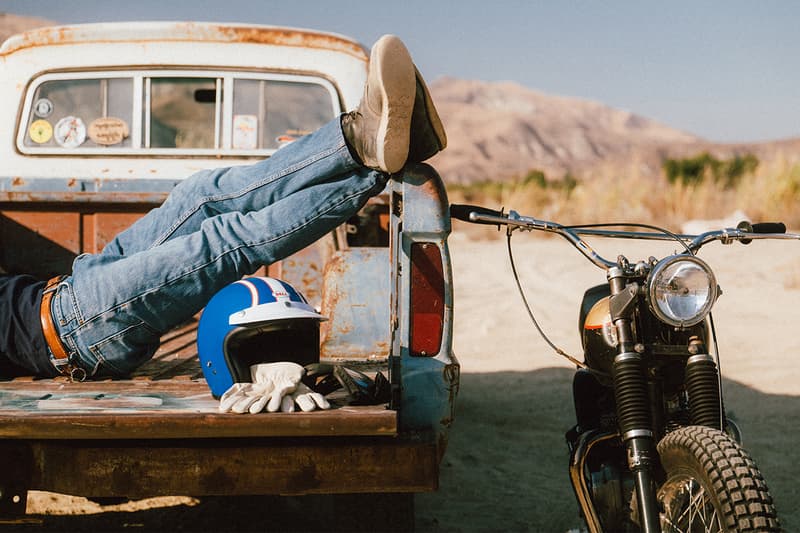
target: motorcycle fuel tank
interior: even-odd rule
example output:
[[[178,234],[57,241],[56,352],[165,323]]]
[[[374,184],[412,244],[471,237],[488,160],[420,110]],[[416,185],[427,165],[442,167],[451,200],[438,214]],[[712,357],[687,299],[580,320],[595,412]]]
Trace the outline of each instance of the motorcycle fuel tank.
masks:
[[[617,353],[617,341],[616,330],[611,320],[609,305],[609,296],[605,296],[594,303],[582,321],[581,333],[585,359],[590,367],[610,374],[614,358]]]

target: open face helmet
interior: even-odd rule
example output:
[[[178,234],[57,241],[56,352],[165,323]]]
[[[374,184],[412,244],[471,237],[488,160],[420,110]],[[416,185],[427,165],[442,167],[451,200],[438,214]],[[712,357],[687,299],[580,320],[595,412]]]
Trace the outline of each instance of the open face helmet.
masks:
[[[235,383],[251,381],[250,366],[254,364],[287,361],[303,365],[319,362],[319,323],[326,318],[316,312],[300,293],[286,282],[268,277],[249,277],[230,284],[215,294],[206,306],[200,318],[197,337],[198,353],[203,373],[214,397],[219,397]]]

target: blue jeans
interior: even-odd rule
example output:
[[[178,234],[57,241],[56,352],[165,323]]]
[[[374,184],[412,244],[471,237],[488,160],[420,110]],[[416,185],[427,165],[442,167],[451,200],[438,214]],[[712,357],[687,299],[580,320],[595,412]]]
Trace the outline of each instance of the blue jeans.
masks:
[[[159,336],[195,315],[218,290],[265,265],[274,263],[308,246],[356,213],[369,199],[385,188],[387,176],[359,165],[349,153],[338,118],[313,133],[277,151],[273,156],[254,165],[202,171],[179,183],[161,207],[155,209],[121,233],[98,254],[85,254],[75,258],[72,274],[59,285],[52,304],[53,318],[65,348],[91,377],[123,376],[151,358],[159,345]]]

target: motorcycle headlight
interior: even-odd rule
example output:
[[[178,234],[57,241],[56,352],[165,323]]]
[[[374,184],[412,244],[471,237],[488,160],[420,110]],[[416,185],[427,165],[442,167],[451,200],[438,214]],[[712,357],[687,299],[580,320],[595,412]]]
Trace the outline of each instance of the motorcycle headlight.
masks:
[[[686,327],[696,324],[703,320],[710,311],[718,295],[718,288],[715,276],[708,265],[696,257],[678,255],[666,258],[657,263],[650,275],[647,290],[650,307],[655,315],[661,320],[673,326]]]

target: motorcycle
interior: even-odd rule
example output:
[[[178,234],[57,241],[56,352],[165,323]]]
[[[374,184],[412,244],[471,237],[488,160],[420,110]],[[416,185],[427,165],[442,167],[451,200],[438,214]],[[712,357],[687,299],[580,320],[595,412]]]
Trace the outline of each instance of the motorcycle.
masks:
[[[582,515],[589,532],[688,532],[781,531],[777,516],[765,479],[741,444],[741,434],[736,424],[725,416],[716,337],[711,310],[720,292],[713,270],[695,254],[710,242],[750,244],[755,239],[800,239],[800,235],[787,233],[782,223],[740,224],[736,227],[694,235],[676,234],[649,224],[624,224],[563,225],[518,214],[476,206],[452,204],[451,217],[472,223],[505,226],[512,270],[528,313],[541,336],[556,352],[576,365],[572,386],[577,423],[565,435],[570,452],[569,475]],[[513,259],[511,237],[514,230],[539,231],[560,235],[596,266],[605,271],[607,282],[585,290],[579,313],[583,361],[571,356],[553,344],[539,326],[525,297]],[[581,236],[646,240],[675,241],[682,250],[666,257],[631,260],[622,255],[612,262],[598,254]]]

